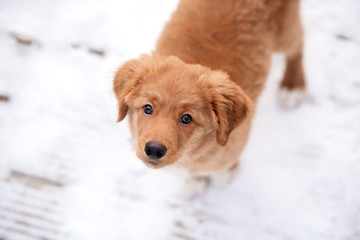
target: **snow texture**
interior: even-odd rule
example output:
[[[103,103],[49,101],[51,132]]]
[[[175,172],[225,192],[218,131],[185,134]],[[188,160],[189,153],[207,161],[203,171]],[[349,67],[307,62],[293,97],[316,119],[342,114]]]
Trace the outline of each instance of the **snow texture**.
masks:
[[[268,81],[257,108],[249,143],[241,159],[241,172],[229,187],[221,189],[212,187],[202,196],[190,201],[180,198],[180,181],[173,171],[148,169],[137,159],[129,141],[130,137],[127,122],[116,123],[116,101],[112,92],[112,78],[117,67],[127,60],[151,51],[164,24],[178,3],[174,0],[99,1],[91,0],[39,0],[35,1],[15,0],[0,0],[0,239],[133,240],[244,240],[360,240],[360,2],[356,0],[302,0],[302,13],[305,30],[305,56],[304,63],[308,85],[307,95],[302,105],[292,111],[278,107],[276,94],[284,69],[284,58],[275,54]]]

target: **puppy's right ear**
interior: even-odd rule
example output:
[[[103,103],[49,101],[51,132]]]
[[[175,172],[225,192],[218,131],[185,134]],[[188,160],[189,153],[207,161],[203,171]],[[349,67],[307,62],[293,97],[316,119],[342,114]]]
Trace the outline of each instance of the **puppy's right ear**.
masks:
[[[219,71],[211,71],[210,75],[206,78],[209,85],[208,88],[210,97],[210,101],[211,107],[214,113],[214,120],[216,127],[216,133],[217,141],[220,145],[225,146],[228,140],[230,133],[243,121],[247,118],[251,117],[253,109],[252,101],[246,94],[241,87],[234,83],[225,72]]]
[[[134,88],[141,82],[141,77],[144,70],[144,67],[139,60],[130,60],[123,64],[117,71],[114,78],[113,85],[113,89],[118,100],[118,104],[119,110],[117,122],[118,122],[124,119],[127,113],[128,109],[127,100],[127,96],[129,96]]]

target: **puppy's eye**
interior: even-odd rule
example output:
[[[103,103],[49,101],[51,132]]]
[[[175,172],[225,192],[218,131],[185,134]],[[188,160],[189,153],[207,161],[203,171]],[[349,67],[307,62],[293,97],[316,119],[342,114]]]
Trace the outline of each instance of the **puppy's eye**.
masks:
[[[148,115],[152,115],[153,111],[153,109],[151,105],[145,105],[143,108],[144,113]]]
[[[184,124],[188,124],[192,122],[192,118],[191,115],[187,114],[185,114],[180,118],[180,122]]]

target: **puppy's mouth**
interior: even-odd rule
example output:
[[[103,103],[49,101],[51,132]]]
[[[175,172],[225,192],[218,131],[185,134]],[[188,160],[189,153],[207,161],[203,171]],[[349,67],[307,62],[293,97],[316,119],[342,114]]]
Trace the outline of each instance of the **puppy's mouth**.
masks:
[[[145,159],[147,160],[143,160],[143,161],[147,167],[148,166],[149,168],[156,169],[161,168],[165,166],[165,165],[167,165],[162,162],[158,160],[150,159]]]

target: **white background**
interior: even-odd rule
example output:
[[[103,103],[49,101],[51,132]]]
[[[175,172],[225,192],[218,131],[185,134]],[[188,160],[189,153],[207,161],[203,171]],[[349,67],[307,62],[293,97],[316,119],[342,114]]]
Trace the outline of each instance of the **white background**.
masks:
[[[129,1],[61,0],[0,0],[0,94],[9,96],[9,101],[0,101],[0,239],[25,239],[144,240],[178,239],[187,240],[239,240],[360,240],[360,3],[356,0],[302,0],[302,14],[305,31],[305,67],[308,84],[308,93],[303,105],[291,111],[284,111],[276,104],[276,90],[284,69],[283,56],[275,56],[268,82],[257,109],[250,140],[241,160],[241,173],[229,187],[222,189],[211,188],[204,196],[188,201],[180,198],[178,178],[171,172],[147,169],[136,157],[130,144],[127,122],[116,123],[116,101],[112,92],[112,78],[117,67],[127,60],[151,51],[164,24],[178,3],[174,0]],[[20,36],[31,41],[30,45],[18,43],[15,36]],[[103,51],[103,55],[91,53],[91,49]]]

